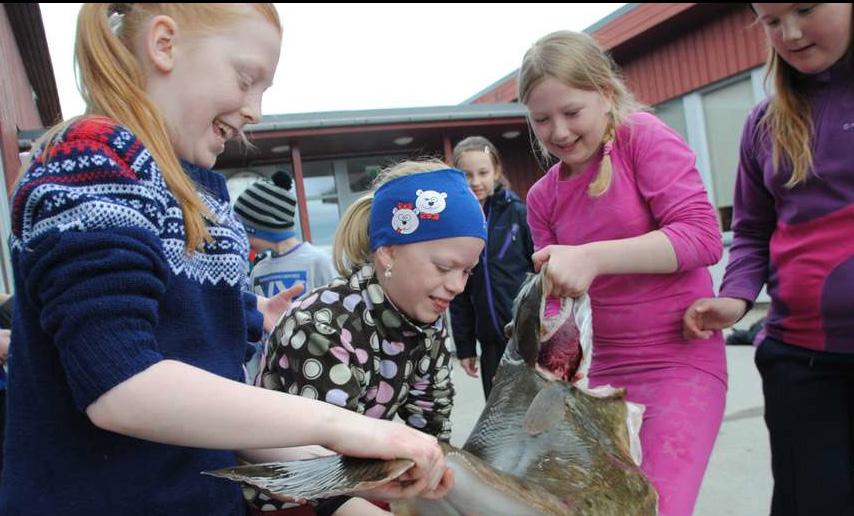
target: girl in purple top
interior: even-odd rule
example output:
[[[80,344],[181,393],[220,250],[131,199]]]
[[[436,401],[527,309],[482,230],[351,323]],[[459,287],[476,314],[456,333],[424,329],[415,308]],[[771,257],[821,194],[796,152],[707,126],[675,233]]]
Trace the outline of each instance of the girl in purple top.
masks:
[[[659,492],[660,515],[690,515],[722,418],[727,384],[724,348],[720,332],[709,341],[683,339],[680,316],[696,296],[712,295],[712,281],[706,267],[718,261],[723,248],[716,218],[695,165],[695,157],[682,138],[655,117],[642,111],[617,75],[610,60],[588,34],[558,31],[541,39],[525,55],[519,77],[519,97],[528,110],[530,124],[542,148],[560,160],[532,187],[527,198],[529,223],[537,251],[533,256],[536,269],[548,262],[553,295],[576,296],[589,290],[593,311],[594,348],[589,378],[591,385],[609,384],[627,389],[628,400],[646,405],[641,435],[644,454],[642,468]]]
[[[771,514],[854,514],[854,440],[854,236],[854,67],[852,63],[852,4],[752,4],[771,45],[767,77],[774,80],[775,96],[753,109],[743,130],[734,204],[734,241],[719,298],[697,300],[684,315],[685,335],[702,338],[739,320],[750,307],[763,285],[767,284],[771,305],[765,328],[767,336],[758,347],[755,359],[762,377],[775,483]]]

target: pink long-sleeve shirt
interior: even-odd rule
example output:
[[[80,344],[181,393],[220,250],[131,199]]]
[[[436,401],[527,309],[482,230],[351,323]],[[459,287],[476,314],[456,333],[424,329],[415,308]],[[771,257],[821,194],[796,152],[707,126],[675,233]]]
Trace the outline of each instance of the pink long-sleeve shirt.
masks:
[[[687,364],[726,379],[723,343],[719,333],[709,340],[685,341],[682,336],[682,316],[687,307],[698,298],[714,296],[711,277],[706,267],[718,262],[722,252],[721,236],[715,214],[695,165],[695,156],[680,136],[653,115],[639,112],[631,115],[619,129],[611,153],[613,176],[610,188],[600,197],[591,197],[586,189],[596,176],[601,160],[597,159],[578,175],[567,178],[566,168],[558,162],[531,189],[527,197],[528,219],[536,250],[551,244],[578,245],[598,241],[624,239],[660,230],[668,237],[678,260],[678,271],[670,274],[636,274],[604,275],[595,279],[589,290],[593,310],[594,352],[591,373],[630,371],[635,367],[648,368]]]

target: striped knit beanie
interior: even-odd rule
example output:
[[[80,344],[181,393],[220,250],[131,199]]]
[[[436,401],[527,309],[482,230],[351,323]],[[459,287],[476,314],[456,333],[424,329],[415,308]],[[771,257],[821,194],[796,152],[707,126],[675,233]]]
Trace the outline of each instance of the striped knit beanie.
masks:
[[[294,225],[295,211],[297,202],[294,194],[291,190],[293,179],[283,171],[278,171],[272,176],[272,180],[262,179],[250,185],[237,199],[234,206],[234,211],[243,224],[248,234],[271,242],[279,242],[295,236]]]

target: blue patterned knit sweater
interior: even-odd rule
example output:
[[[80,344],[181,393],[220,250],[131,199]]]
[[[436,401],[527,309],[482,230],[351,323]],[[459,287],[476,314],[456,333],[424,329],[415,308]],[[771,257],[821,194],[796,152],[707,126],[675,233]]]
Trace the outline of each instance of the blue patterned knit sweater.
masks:
[[[254,296],[243,293],[248,246],[245,232],[229,208],[224,177],[212,171],[184,165],[218,222],[208,225],[213,240],[201,253],[185,254],[182,212],[148,151],[129,131],[106,118],[87,118],[72,125],[46,153],[38,153],[13,194],[12,252],[16,291],[8,382],[5,460],[0,489],[0,514],[125,515],[243,515],[239,485],[199,474],[203,471],[235,464],[234,452],[169,446],[119,435],[93,426],[84,410],[109,389],[164,359],[178,360],[236,381],[243,381],[242,364],[248,340],[258,339],[262,321]]]

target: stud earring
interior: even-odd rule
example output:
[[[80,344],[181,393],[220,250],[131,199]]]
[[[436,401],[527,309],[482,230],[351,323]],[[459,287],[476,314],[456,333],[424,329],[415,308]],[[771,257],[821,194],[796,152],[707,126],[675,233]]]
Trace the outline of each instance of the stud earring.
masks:
[[[391,264],[387,264],[385,267],[384,275],[386,279],[391,278],[392,274],[392,266]]]

